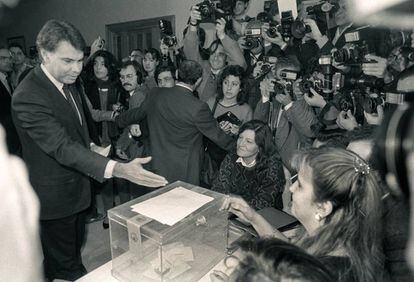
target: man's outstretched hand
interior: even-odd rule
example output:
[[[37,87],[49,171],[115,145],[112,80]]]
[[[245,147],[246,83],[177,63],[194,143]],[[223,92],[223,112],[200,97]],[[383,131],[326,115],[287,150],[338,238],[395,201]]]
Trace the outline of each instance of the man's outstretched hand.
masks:
[[[125,179],[137,184],[149,187],[157,187],[164,186],[168,183],[166,179],[162,176],[160,176],[149,171],[144,169],[142,165],[151,161],[151,157],[144,158],[137,158],[127,163],[117,163],[114,168],[113,176]]]

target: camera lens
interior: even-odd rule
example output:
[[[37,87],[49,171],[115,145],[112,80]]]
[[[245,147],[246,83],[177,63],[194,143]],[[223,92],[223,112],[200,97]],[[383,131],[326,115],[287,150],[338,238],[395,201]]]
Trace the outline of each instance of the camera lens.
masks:
[[[307,34],[305,33],[309,33],[311,30],[310,26],[306,25],[303,21],[297,20],[292,23],[291,31],[294,38],[295,37],[297,39],[301,39]]]
[[[350,60],[350,54],[348,49],[341,49],[334,52],[333,51],[333,56],[336,62],[339,63],[344,63]]]

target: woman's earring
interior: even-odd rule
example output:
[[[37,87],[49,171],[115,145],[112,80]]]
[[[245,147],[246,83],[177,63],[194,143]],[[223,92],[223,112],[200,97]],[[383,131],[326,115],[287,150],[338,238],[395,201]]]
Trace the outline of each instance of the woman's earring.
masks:
[[[321,221],[322,219],[321,215],[319,214],[315,214],[315,218],[317,221]]]

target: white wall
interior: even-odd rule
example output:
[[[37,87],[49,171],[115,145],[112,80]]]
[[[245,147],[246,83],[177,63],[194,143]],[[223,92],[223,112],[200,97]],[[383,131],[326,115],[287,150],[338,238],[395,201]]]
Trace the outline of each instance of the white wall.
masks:
[[[0,43],[5,44],[8,37],[20,36],[24,35],[26,43],[26,48],[35,44],[35,39],[38,32],[44,23],[51,18],[66,20],[72,23],[81,31],[89,45],[98,35],[105,37],[105,25],[169,15],[176,15],[176,28],[177,34],[181,33],[187,21],[190,7],[195,4],[201,2],[201,0],[21,0],[19,4],[16,8],[8,10],[1,19],[0,24]],[[248,14],[253,17],[262,10],[264,0],[251,0]]]

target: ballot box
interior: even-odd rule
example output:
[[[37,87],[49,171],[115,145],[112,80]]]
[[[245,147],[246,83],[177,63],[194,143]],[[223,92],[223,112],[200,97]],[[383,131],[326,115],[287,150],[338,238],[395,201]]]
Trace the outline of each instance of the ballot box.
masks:
[[[121,281],[197,281],[226,256],[229,233],[227,211],[219,211],[226,195],[179,181],[162,188],[156,189],[151,193],[109,210],[110,235],[112,259],[112,275]]]

